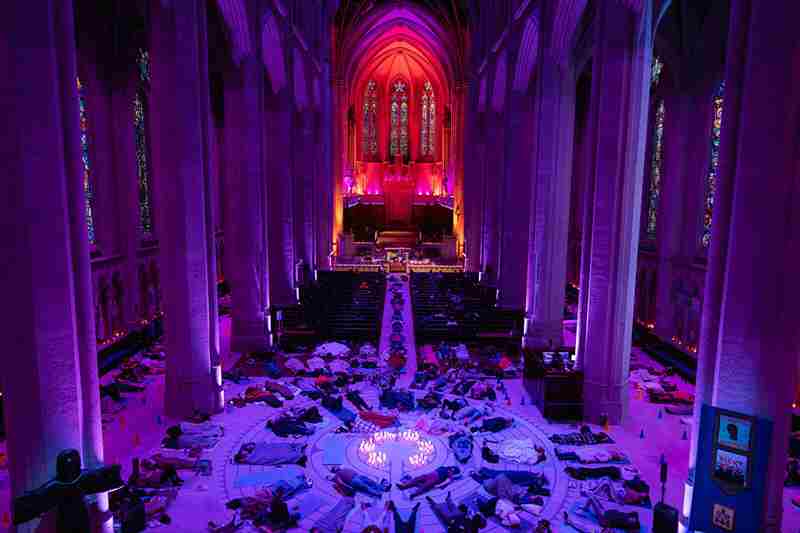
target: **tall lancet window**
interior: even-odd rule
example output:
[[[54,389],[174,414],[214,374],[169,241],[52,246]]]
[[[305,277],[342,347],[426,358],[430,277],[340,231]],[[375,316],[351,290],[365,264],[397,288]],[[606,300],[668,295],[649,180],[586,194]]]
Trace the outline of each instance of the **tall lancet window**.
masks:
[[[370,80],[365,91],[363,106],[362,148],[362,152],[366,158],[377,155],[378,146],[377,139],[377,92],[376,83],[372,80]]]
[[[646,235],[648,239],[655,240],[657,236],[657,223],[658,209],[661,190],[661,183],[663,159],[663,135],[664,127],[665,107],[663,99],[658,101],[655,110],[655,117],[653,129],[652,158],[650,172],[650,178],[647,199],[647,216]]]
[[[662,62],[658,56],[653,56],[653,62],[651,70],[651,84],[653,88],[657,87],[659,83],[661,74],[664,66]]]
[[[390,119],[390,156],[400,155],[404,157],[408,155],[409,148],[408,139],[408,97],[407,86],[405,82],[398,80],[393,84],[391,96]]]
[[[134,118],[137,172],[139,193],[139,213],[141,236],[143,240],[153,240],[152,202],[151,197],[151,183],[149,171],[149,153],[147,123],[147,112],[148,94],[150,83],[150,69],[149,54],[147,50],[140,49],[137,58],[137,63],[139,74],[139,83],[134,100]]]
[[[701,237],[701,245],[706,248],[710,245],[714,203],[718,180],[718,171],[720,148],[720,142],[722,118],[724,103],[724,81],[719,84],[714,94],[712,106],[713,112],[713,119],[711,133],[709,164],[705,182],[705,190],[703,220],[703,225]]]
[[[80,79],[76,78],[79,103],[79,121],[81,152],[81,156],[83,168],[83,189],[85,197],[85,217],[87,226],[88,238],[90,245],[96,245],[96,237],[94,215],[94,191],[91,179],[91,169],[89,149],[89,137],[87,111],[85,88]]]
[[[426,81],[423,88],[422,102],[420,144],[421,155],[426,156],[434,156],[435,152],[436,134],[436,108],[435,95],[431,83]]]

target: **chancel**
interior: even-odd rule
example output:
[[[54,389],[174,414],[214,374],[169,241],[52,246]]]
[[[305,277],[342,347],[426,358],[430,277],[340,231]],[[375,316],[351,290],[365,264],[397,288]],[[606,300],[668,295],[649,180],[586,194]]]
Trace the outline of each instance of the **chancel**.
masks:
[[[0,528],[16,533],[204,532],[431,533],[610,531],[784,533],[800,529],[800,320],[798,174],[800,115],[800,2],[729,0],[29,0],[4,3],[0,26],[2,42],[2,266],[4,361],[0,374]]]

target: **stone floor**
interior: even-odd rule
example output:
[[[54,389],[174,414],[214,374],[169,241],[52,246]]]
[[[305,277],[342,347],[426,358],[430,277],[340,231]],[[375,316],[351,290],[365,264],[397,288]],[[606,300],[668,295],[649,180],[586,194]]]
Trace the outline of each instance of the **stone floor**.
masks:
[[[215,421],[225,426],[225,438],[205,456],[213,461],[213,471],[209,478],[187,473],[184,484],[169,511],[173,524],[148,529],[165,532],[205,532],[209,521],[226,522],[233,514],[224,507],[228,499],[251,493],[258,487],[248,486],[247,479],[267,467],[247,467],[234,464],[231,459],[243,442],[254,440],[281,441],[264,428],[264,422],[275,410],[261,405],[251,405],[241,409],[232,409],[215,417]],[[618,448],[628,453],[632,463],[650,485],[654,502],[660,498],[659,461],[663,453],[669,464],[669,477],[665,497],[667,503],[680,508],[686,471],[691,430],[682,417],[659,413],[660,407],[640,399],[633,390],[628,417],[622,425],[609,428]],[[571,480],[563,471],[565,464],[556,460],[547,434],[574,430],[576,426],[548,424],[530,404],[520,380],[509,380],[507,384],[511,403],[498,406],[500,414],[516,418],[516,426],[503,433],[486,437],[494,440],[529,439],[547,449],[548,460],[535,468],[507,463],[492,468],[527,468],[544,472],[551,481],[552,496],[548,498],[541,517],[554,518],[560,532],[575,532],[573,528],[560,525],[562,511],[573,509],[582,485]],[[146,455],[157,450],[165,427],[171,422],[163,417],[163,377],[157,377],[150,384],[146,395],[130,400],[125,410],[114,417],[105,427],[106,461],[124,465],[124,477],[130,472],[130,458]],[[305,471],[314,486],[290,502],[304,508],[305,514],[297,531],[308,531],[315,520],[334,505],[338,498],[328,478],[328,467],[324,464],[321,443],[339,425],[321,408],[326,420],[309,440],[310,459]],[[395,482],[404,470],[397,457],[390,468],[376,470],[360,458],[357,449],[361,436],[337,435],[347,440],[346,463],[358,471]],[[439,465],[456,464],[444,438],[425,437],[431,439],[435,450],[430,460],[419,472],[424,473]],[[470,495],[478,486],[467,475],[447,487],[429,494],[437,502],[450,490],[455,501]],[[800,531],[800,511],[791,505],[790,498],[800,494],[797,489],[786,489],[783,532]],[[418,519],[418,531],[431,533],[443,530],[423,498]],[[0,471],[0,531],[8,527],[8,483],[6,471]],[[415,502],[396,487],[389,494],[405,517]],[[224,360],[228,366],[236,359],[228,350],[230,325],[227,319],[222,320]],[[465,473],[484,465],[479,452],[480,437],[472,458],[462,469]],[[651,511],[637,508],[646,531],[650,531]],[[226,396],[238,394],[248,384],[226,384]],[[368,403],[377,404],[376,392],[366,387],[363,394]],[[401,422],[409,428],[418,421],[413,416],[401,415]],[[346,532],[359,532],[361,524],[354,520],[347,524]],[[504,530],[498,523],[491,523],[485,532]],[[376,515],[382,508],[382,503],[374,502],[370,512]],[[532,525],[540,518],[523,513],[523,517]],[[311,403],[301,396],[288,405]],[[569,341],[573,324],[565,323],[565,333]],[[651,364],[644,354],[634,351],[640,361]],[[401,448],[393,451],[396,456],[409,453]],[[692,386],[681,382],[680,387],[690,390]]]

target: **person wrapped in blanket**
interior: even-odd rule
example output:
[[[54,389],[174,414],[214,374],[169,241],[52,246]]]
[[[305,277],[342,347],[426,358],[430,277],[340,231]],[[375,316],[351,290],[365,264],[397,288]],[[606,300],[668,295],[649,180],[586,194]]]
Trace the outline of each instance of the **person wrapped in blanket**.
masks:
[[[162,441],[162,447],[172,449],[209,449],[214,447],[222,437],[224,433],[223,426],[209,422],[199,424],[181,423],[181,424],[167,428],[166,432],[167,436]]]
[[[399,482],[395,484],[399,489],[404,490],[412,488],[417,489],[410,496],[412,499],[420,496],[459,477],[461,472],[459,467],[453,466],[441,466],[431,472],[417,476],[413,478],[405,477]]]
[[[242,444],[234,458],[234,462],[238,464],[242,464],[266,466],[275,466],[289,464],[297,464],[304,467],[307,463],[306,444],[274,442],[250,442]]]
[[[567,450],[558,446],[555,451],[557,458],[562,461],[575,461],[584,464],[628,464],[629,460],[626,454],[619,450],[607,448],[605,449]]]
[[[314,434],[315,428],[305,422],[317,423],[313,421],[321,421],[321,417],[315,406],[299,413],[291,411],[281,414],[277,418],[269,420],[266,425],[275,435],[283,438],[309,436]]]
[[[512,418],[495,417],[493,418],[483,420],[481,426],[475,426],[469,429],[472,433],[479,432],[484,433],[486,432],[497,433],[513,426],[514,422]]]

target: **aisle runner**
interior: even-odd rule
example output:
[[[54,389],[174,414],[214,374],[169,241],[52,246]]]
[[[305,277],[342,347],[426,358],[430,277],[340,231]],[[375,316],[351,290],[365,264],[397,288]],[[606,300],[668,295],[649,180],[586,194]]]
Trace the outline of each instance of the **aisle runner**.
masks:
[[[400,382],[411,381],[416,370],[416,349],[414,337],[413,318],[410,293],[410,287],[407,275],[391,274],[387,276],[386,292],[379,348],[382,365],[386,366],[392,353],[400,353],[406,357],[405,373]]]

